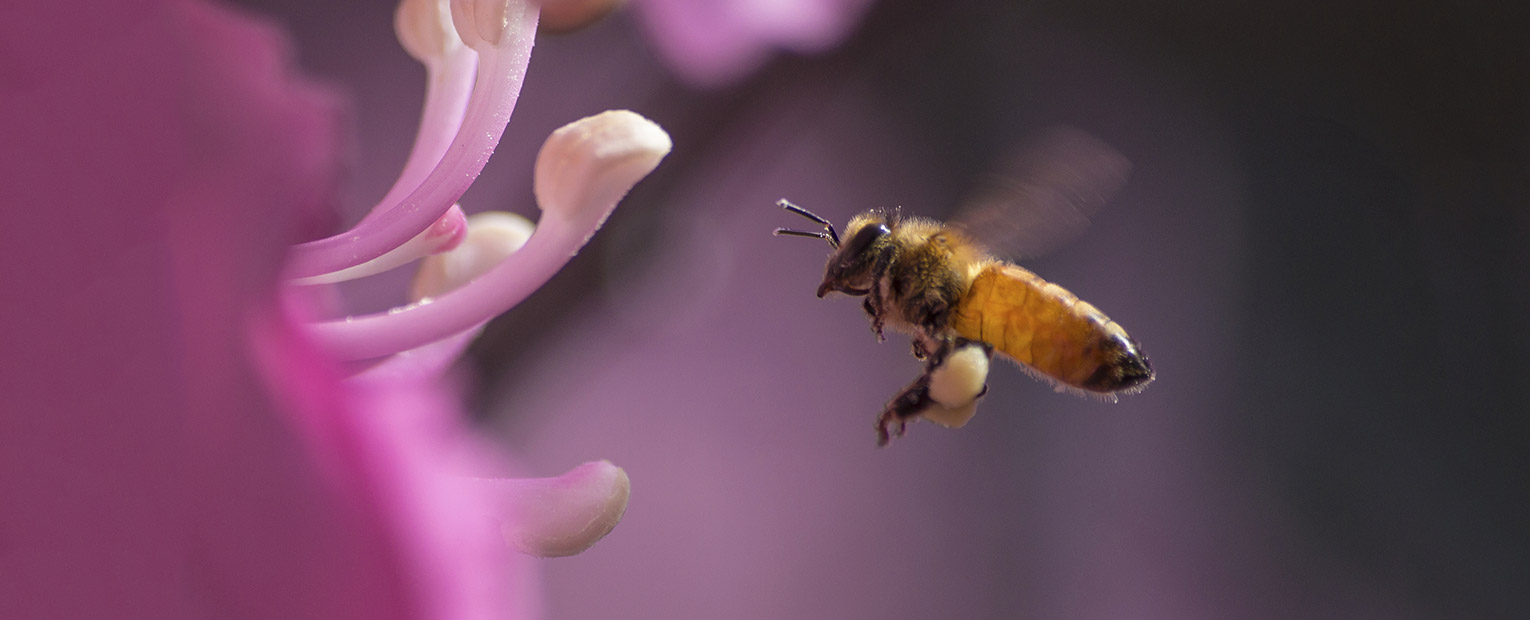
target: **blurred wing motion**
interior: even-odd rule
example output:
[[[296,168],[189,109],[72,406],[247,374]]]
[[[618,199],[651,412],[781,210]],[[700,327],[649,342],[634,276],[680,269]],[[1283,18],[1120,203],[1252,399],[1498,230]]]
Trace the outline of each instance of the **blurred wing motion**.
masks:
[[[1020,145],[1006,157],[951,221],[988,248],[996,257],[1007,258],[1037,257],[1062,246],[1081,235],[1089,224],[1089,218],[1103,207],[1123,185],[1132,165],[1121,153],[1090,134],[1079,129],[1058,126],[1050,128]]]
[[[1121,326],[1065,289],[1003,259],[1007,257],[1038,256],[1076,238],[1087,228],[1090,218],[1121,188],[1131,167],[1127,159],[1116,150],[1083,131],[1069,128],[1054,128],[1025,143],[1009,157],[1000,171],[953,220],[997,258],[975,276],[952,317],[952,328],[963,338],[986,342],[1039,375],[1055,381],[1059,389],[1073,388],[1105,395],[1136,392],[1153,379],[1152,368],[1140,347]]]

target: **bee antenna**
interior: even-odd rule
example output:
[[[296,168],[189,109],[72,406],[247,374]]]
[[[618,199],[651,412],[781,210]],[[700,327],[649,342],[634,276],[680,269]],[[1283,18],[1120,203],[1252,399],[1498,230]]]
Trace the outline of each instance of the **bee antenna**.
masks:
[[[826,239],[836,250],[840,245],[840,239],[834,226],[827,220],[783,198],[777,201],[777,205],[787,210],[803,216],[824,226],[826,233],[814,233],[784,229],[777,229],[774,234],[779,235],[784,234],[802,236],[812,236]]]
[[[782,228],[778,228],[774,230],[773,234],[777,236],[787,235],[788,236],[794,236],[811,237],[823,239],[830,243],[836,250],[839,246],[836,239],[832,237],[829,232],[819,231],[805,231]]]

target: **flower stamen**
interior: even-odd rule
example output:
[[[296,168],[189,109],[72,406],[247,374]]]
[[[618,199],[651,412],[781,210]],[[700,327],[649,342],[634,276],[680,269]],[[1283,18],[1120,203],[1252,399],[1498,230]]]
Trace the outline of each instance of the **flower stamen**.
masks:
[[[529,3],[515,0],[450,0],[452,21],[462,42],[476,49],[498,46],[506,35],[519,29],[527,19],[529,11],[531,30],[535,30],[540,2]]]
[[[524,81],[537,23],[537,3],[517,0],[502,0],[505,19],[496,44],[464,40],[479,54],[478,71],[464,119],[443,155],[422,181],[399,202],[374,209],[374,213],[347,232],[294,246],[289,254],[288,277],[308,278],[353,267],[379,257],[423,231],[453,205],[477,177],[500,140]]]
[[[342,270],[311,277],[290,279],[288,283],[296,285],[308,285],[331,284],[366,277],[390,270],[421,258],[449,251],[459,246],[468,235],[468,222],[459,206],[454,204],[446,213],[428,228],[406,242],[373,260]]]
[[[447,0],[402,0],[395,14],[395,32],[403,48],[427,69],[427,89],[420,122],[413,146],[399,178],[368,214],[369,218],[404,199],[422,183],[441,160],[461,128],[473,88],[478,54],[463,44],[452,25]]]
[[[524,553],[540,557],[564,557],[582,552],[606,536],[620,521],[625,512],[630,494],[630,481],[625,471],[607,461],[598,461],[584,464],[558,477],[537,479],[482,479],[487,491],[503,508],[502,533],[508,543]]]
[[[410,299],[415,302],[440,296],[465,284],[486,272],[514,252],[523,247],[534,231],[533,223],[517,214],[490,211],[475,214],[467,219],[467,233],[464,242],[450,251],[428,257],[421,264],[410,289]]]
[[[630,111],[613,111],[582,119],[556,131],[542,147],[534,176],[534,191],[545,214],[523,247],[469,282],[436,298],[386,312],[310,324],[311,335],[334,355],[347,360],[369,359],[408,350],[475,328],[526,298],[555,274],[586,243],[629,189],[655,168],[672,147],[668,135],[654,123]]]

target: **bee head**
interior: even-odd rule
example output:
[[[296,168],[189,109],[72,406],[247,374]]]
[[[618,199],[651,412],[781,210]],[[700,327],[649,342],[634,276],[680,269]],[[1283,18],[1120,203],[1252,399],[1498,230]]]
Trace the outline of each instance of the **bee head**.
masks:
[[[818,297],[822,297],[830,292],[841,292],[853,295],[863,295],[869,292],[874,282],[877,251],[885,242],[891,232],[885,217],[873,211],[856,216],[847,224],[845,240],[830,256],[825,269],[825,277],[817,292]]]
[[[826,267],[825,277],[817,292],[819,298],[830,292],[841,292],[853,295],[864,295],[869,293],[875,277],[874,272],[876,250],[890,234],[887,216],[877,211],[869,211],[855,217],[847,224],[845,241],[841,243],[841,238],[832,224],[825,219],[782,198],[776,205],[821,224],[824,231],[807,231],[783,228],[777,228],[773,234],[820,238],[828,242],[833,250]]]

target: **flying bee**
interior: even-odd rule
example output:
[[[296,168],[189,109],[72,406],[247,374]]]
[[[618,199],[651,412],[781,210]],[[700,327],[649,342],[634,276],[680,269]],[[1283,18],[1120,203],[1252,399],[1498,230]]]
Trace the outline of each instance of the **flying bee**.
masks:
[[[1147,357],[1121,326],[1070,292],[994,254],[976,234],[985,233],[1007,247],[1017,247],[1025,226],[1005,226],[1007,220],[1024,219],[1016,212],[1054,222],[1082,219],[1122,182],[1128,164],[1113,149],[1077,132],[1055,132],[1017,159],[1018,183],[1006,183],[997,193],[989,192],[951,223],[902,215],[898,210],[871,210],[852,217],[841,233],[827,220],[782,198],[777,205],[822,225],[821,232],[778,228],[774,234],[822,238],[833,248],[816,295],[839,293],[863,297],[862,305],[880,342],[885,327],[911,334],[913,355],[925,361],[925,370],[888,403],[875,423],[879,447],[904,434],[907,422],[918,416],[949,427],[961,427],[971,418],[986,387],[989,362],[996,351],[1058,387],[1107,396],[1138,391],[1155,377]]]

